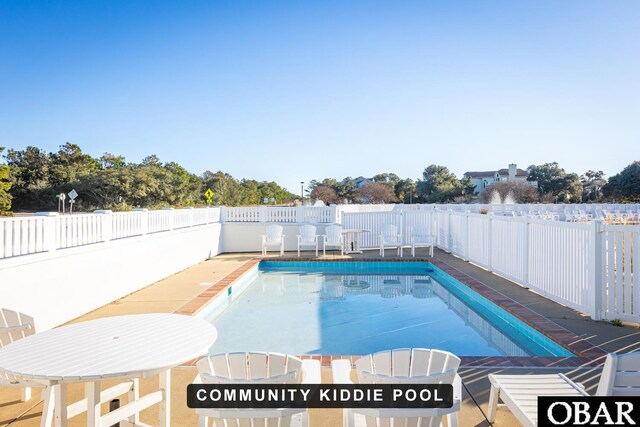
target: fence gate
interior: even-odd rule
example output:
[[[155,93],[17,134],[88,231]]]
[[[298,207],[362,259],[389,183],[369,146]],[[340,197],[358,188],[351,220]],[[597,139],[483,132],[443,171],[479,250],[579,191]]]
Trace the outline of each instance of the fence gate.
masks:
[[[636,271],[640,268],[640,227],[631,225],[604,225],[602,241],[603,252],[602,267],[602,313],[604,318],[610,320],[617,319],[634,322],[640,322],[640,271]]]

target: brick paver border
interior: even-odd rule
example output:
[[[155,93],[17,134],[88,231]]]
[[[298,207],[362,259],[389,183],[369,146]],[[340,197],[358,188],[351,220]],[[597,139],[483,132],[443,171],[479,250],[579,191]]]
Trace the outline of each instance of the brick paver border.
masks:
[[[177,314],[194,315],[204,307],[214,298],[221,293],[225,293],[234,282],[264,259],[270,261],[364,262],[429,262],[535,329],[574,353],[577,357],[551,357],[465,356],[461,357],[463,367],[588,367],[603,365],[606,353],[596,346],[552,321],[524,306],[507,296],[443,261],[435,258],[413,258],[409,259],[395,258],[334,258],[330,259],[279,257],[257,257],[249,260],[234,271],[208,288],[196,297],[174,312]],[[302,359],[320,359],[322,366],[330,366],[331,360],[348,359],[353,363],[361,356],[302,355]]]

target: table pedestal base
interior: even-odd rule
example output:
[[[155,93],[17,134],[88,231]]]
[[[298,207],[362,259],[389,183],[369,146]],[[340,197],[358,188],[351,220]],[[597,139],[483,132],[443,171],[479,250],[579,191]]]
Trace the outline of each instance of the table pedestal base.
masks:
[[[151,427],[139,421],[139,415],[141,411],[159,403],[159,427],[170,427],[170,389],[171,385],[170,370],[159,373],[159,390],[140,397],[139,378],[128,381],[114,386],[104,391],[100,391],[100,381],[90,382],[85,383],[85,399],[81,400],[70,405],[67,404],[67,383],[58,384],[45,388],[43,392],[44,405],[40,427],[51,427],[52,423],[57,427],[66,427],[70,419],[86,411],[87,427],[109,427],[117,423],[123,426]],[[106,414],[101,414],[101,404],[126,394],[128,403]]]

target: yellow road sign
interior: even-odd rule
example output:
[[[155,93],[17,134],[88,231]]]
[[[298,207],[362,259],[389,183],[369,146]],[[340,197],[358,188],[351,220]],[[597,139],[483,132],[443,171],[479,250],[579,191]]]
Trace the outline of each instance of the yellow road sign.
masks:
[[[207,203],[211,203],[214,195],[214,193],[209,187],[205,192],[204,194],[207,200]]]

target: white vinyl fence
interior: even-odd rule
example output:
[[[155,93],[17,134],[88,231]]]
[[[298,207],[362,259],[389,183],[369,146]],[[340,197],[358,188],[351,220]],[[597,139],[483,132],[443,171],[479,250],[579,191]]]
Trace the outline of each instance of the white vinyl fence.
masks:
[[[344,229],[369,230],[361,235],[361,248],[378,249],[381,226],[386,223],[396,225],[408,246],[413,227],[418,224],[428,226],[440,248],[529,288],[558,302],[587,313],[597,319],[617,319],[640,322],[640,274],[634,274],[640,266],[640,225],[605,224],[599,220],[598,212],[612,212],[626,224],[636,224],[640,215],[640,205],[345,205],[322,207],[295,207],[263,206],[232,208],[173,209],[154,211],[141,210],[115,213],[98,211],[94,214],[38,216],[0,219],[0,259],[32,254],[214,223],[307,223],[324,224],[341,223]],[[590,218],[588,222],[566,222],[573,211]],[[555,212],[554,220],[544,213]],[[477,213],[486,209],[490,214]]]
[[[306,206],[285,207],[281,206],[253,206],[251,207],[222,207],[221,216],[222,222],[256,222],[263,223],[267,222],[282,223],[337,223],[336,215],[337,207],[333,206],[320,207]]]
[[[603,278],[600,296],[602,303],[603,317],[610,319],[615,318],[628,321],[638,322],[640,318],[640,226],[610,225],[604,225],[602,235],[599,239],[599,243],[604,248],[600,262]]]
[[[130,212],[97,211],[90,214],[60,215],[49,213],[36,214],[36,216],[11,218],[0,218],[0,259],[81,246],[154,233],[220,222],[220,208],[203,208],[201,209],[191,209],[148,211],[144,209]]]
[[[597,319],[603,315],[599,310],[596,288],[601,279],[595,262],[596,256],[602,249],[595,246],[596,227],[602,225],[597,221],[590,224],[569,223],[525,217],[512,217],[463,213],[449,211],[435,213],[437,227],[436,240],[439,247],[473,263],[531,289],[560,303],[587,313]]]
[[[35,253],[43,251],[44,239],[44,227],[45,219],[41,217],[26,217],[22,218],[0,218],[0,259],[10,257]]]
[[[577,223],[545,220],[526,216],[506,216],[435,210],[428,211],[346,213],[342,215],[344,228],[371,230],[361,238],[361,247],[371,249],[379,248],[378,237],[382,224],[394,224],[401,230],[405,244],[410,245],[412,228],[416,223],[430,226],[438,247],[444,250],[531,289],[555,301],[588,314],[596,319],[617,319],[640,322],[640,273],[634,274],[640,266],[640,225],[607,225],[598,220],[587,223]]]

